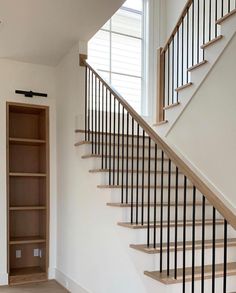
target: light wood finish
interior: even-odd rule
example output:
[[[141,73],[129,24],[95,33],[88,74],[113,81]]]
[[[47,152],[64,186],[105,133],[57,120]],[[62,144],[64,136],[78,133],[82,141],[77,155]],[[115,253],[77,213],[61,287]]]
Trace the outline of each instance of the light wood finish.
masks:
[[[206,64],[207,64],[208,61],[206,60],[204,60],[196,64],[191,67],[189,67],[187,71],[190,72]]]
[[[176,92],[178,92],[187,88],[193,85],[193,84],[194,83],[190,82],[188,83],[187,83],[175,89]]]
[[[158,55],[157,62],[157,74],[158,78],[157,85],[157,107],[156,111],[157,115],[157,123],[161,122],[165,120],[163,108],[164,106],[163,101],[164,103],[164,86],[165,64],[165,55],[161,53],[163,48],[159,48],[157,52],[157,57]]]
[[[112,207],[126,208],[130,208],[131,206],[135,207],[137,206],[135,202],[131,205],[131,203],[107,203],[107,206]],[[179,207],[183,207],[184,205],[184,203],[183,202],[179,202],[178,205]],[[190,202],[188,202],[187,201],[186,206],[191,206],[192,208],[193,204]],[[202,202],[196,202],[195,205],[198,206],[202,206]],[[175,207],[176,206],[174,202],[173,202],[169,204],[171,207]],[[164,202],[163,205],[163,207],[168,207],[168,203],[166,202]],[[161,205],[162,204],[158,203],[157,202],[156,207],[160,207]],[[138,207],[142,207],[142,203],[138,203]],[[148,203],[144,203],[143,206],[146,207],[148,206]],[[153,207],[154,207],[154,203],[150,203],[150,206]],[[205,204],[208,205],[210,204]]]
[[[107,84],[107,83],[91,65],[86,61],[87,67],[91,69],[96,77],[100,80],[101,83],[105,85],[107,89],[111,92],[119,102],[129,113],[134,119],[145,131],[147,135],[149,135],[153,142],[157,144],[165,153],[171,160],[188,179],[206,198],[216,209],[231,225],[236,230],[236,216],[230,208],[224,203],[223,199],[216,195],[208,186],[196,173],[192,168],[177,155],[172,149],[156,132],[128,103],[113,87]]]
[[[7,191],[8,213],[8,265],[9,281],[10,285],[28,282],[42,281],[47,279],[48,269],[49,237],[49,108],[46,106],[41,106],[29,104],[11,103],[7,103]],[[33,250],[37,248],[42,251],[42,258],[33,256]],[[16,250],[22,250],[22,258],[16,258]]]
[[[18,172],[10,172],[9,175],[11,177],[45,177],[48,175],[45,173],[26,173],[22,172],[24,173]]]
[[[85,60],[87,60],[88,56],[85,54],[79,54],[80,66],[85,67],[86,65],[85,64]]]
[[[144,274],[151,278],[160,282],[167,285],[175,284],[184,282],[183,281],[183,269],[178,269],[177,272],[178,277],[177,280],[174,277],[174,270],[170,270],[170,276],[167,276],[167,271],[163,271],[162,273],[156,271],[152,272],[145,271]],[[227,276],[231,276],[236,275],[236,263],[228,263],[227,266]],[[219,278],[223,277],[223,272],[224,272],[223,268],[223,264],[216,264],[215,269],[215,278]],[[212,265],[207,265],[203,268],[205,268],[205,272],[204,279],[211,279],[212,277]],[[185,281],[187,282],[191,282],[192,280],[192,267],[188,267],[187,269],[186,267],[186,277]],[[195,267],[195,272],[194,276],[196,281],[201,279],[201,266],[199,267]]]
[[[149,254],[157,254],[161,252],[161,248],[159,243],[157,243],[155,249],[152,243],[148,248],[146,244],[131,244],[130,247],[141,252]],[[215,247],[218,248],[223,248],[224,246],[224,239],[217,239],[215,243]],[[212,240],[205,240],[204,245],[205,249],[210,249],[213,247],[212,242]],[[236,239],[228,239],[227,242],[227,246],[230,247],[235,247],[236,245]],[[202,241],[195,241],[195,249],[197,250],[201,250],[202,248]],[[192,241],[186,241],[185,249],[188,250],[192,250]],[[177,245],[177,251],[183,251],[183,242],[178,242]],[[170,246],[169,247],[171,252],[175,251],[175,244],[174,242],[170,242]],[[167,243],[163,243],[162,250],[163,253],[167,252]]]
[[[27,145],[37,145],[44,144],[47,142],[44,140],[38,139],[34,139],[18,138],[14,138],[10,137],[9,140],[10,144],[14,144]]]
[[[170,36],[166,42],[164,47],[163,48],[162,52],[165,52],[167,50],[168,46],[171,42],[175,36],[176,33],[179,28],[180,25],[182,24],[183,20],[187,13],[189,9],[193,2],[193,0],[188,0],[185,5],[181,13],[179,18],[178,19],[176,24]]]
[[[217,24],[219,25],[222,24],[222,23],[233,15],[236,14],[236,8],[234,9],[223,17],[217,20],[216,23]]]
[[[161,121],[154,124],[153,126],[160,126],[168,123],[168,120],[163,120],[165,121]]]
[[[41,237],[42,236],[29,236],[25,237],[15,237],[10,239],[10,245],[23,244],[28,244],[41,243],[45,243],[46,241],[46,239]]]
[[[175,107],[180,105],[180,102],[175,102],[177,103],[174,103],[165,107],[164,106],[164,110],[167,110]]]
[[[70,292],[64,288],[60,285],[54,280],[50,280],[52,281],[47,281],[38,283],[22,285],[12,286],[2,286],[1,289],[1,293],[37,293],[63,293]]]
[[[220,35],[219,36],[206,43],[201,46],[201,49],[206,49],[207,47],[212,45],[221,40],[223,37],[224,36]]]
[[[145,221],[143,225],[139,223],[140,224],[132,224],[129,222],[121,222],[117,225],[127,228],[134,229],[147,229],[148,225]],[[205,220],[205,226],[211,226],[213,222],[212,220]],[[193,223],[192,220],[187,220],[186,223],[186,227],[191,227]],[[220,220],[216,220],[216,225],[222,225],[224,224],[224,220],[218,219]],[[196,220],[195,222],[195,226],[202,226],[202,221],[200,220]],[[183,225],[183,221],[178,221],[177,225],[178,227],[182,227]],[[166,228],[168,224],[168,222],[167,221],[163,221],[163,228]],[[170,221],[170,227],[175,227],[175,221]],[[160,228],[161,227],[161,223],[160,222],[156,222],[156,228]],[[152,222],[150,222],[150,228],[154,228],[154,223]]]

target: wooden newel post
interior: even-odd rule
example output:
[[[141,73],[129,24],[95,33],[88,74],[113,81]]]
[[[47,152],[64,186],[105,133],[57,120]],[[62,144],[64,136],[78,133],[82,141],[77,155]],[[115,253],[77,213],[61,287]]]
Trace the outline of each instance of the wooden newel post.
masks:
[[[157,61],[157,116],[157,123],[163,122],[165,118],[163,109],[164,107],[164,73],[165,75],[164,60],[165,54],[162,53],[162,48],[159,48],[157,51],[158,56]]]
[[[85,54],[79,54],[79,56],[80,66],[85,67],[85,63],[83,62],[87,59],[87,55]]]

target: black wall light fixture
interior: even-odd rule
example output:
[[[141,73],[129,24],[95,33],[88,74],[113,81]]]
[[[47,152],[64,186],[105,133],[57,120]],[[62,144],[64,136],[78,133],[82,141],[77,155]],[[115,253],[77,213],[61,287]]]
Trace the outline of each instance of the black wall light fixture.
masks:
[[[44,93],[40,93],[31,91],[15,90],[16,95],[17,94],[21,94],[25,96],[26,97],[34,98],[32,97],[34,96],[43,97],[47,97],[48,95]]]

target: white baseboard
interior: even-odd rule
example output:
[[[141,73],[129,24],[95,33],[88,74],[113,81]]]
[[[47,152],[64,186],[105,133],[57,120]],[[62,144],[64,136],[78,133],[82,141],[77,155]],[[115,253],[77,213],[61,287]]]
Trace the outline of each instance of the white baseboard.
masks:
[[[54,268],[50,268],[49,266],[48,273],[48,279],[51,280],[55,279],[56,277],[56,271],[55,273],[56,269]]]
[[[56,269],[55,270],[55,278],[57,282],[72,293],[89,293],[88,291],[83,288],[74,281],[68,277],[60,271]]]
[[[8,285],[8,274],[6,273],[0,273],[0,286],[4,286]]]

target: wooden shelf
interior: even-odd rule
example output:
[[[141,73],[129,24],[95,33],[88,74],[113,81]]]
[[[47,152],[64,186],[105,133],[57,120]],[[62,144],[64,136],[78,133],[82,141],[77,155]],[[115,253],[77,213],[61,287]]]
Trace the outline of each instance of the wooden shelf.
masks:
[[[46,140],[36,139],[20,138],[15,138],[11,137],[9,138],[9,142],[10,144],[23,145],[41,145],[46,143]]]
[[[39,236],[30,236],[26,237],[12,237],[10,240],[10,245],[28,244],[41,243],[45,243],[46,241],[46,239]]]
[[[37,266],[37,267],[18,268],[12,269],[10,270],[10,274],[9,278],[10,284],[18,285],[27,283],[38,282],[46,281],[47,279],[47,274],[44,270]]]
[[[45,177],[48,175],[45,173],[33,173],[17,172],[10,172],[9,175],[11,177]]]
[[[8,209],[11,211],[35,211],[46,210],[46,206],[12,206]]]

